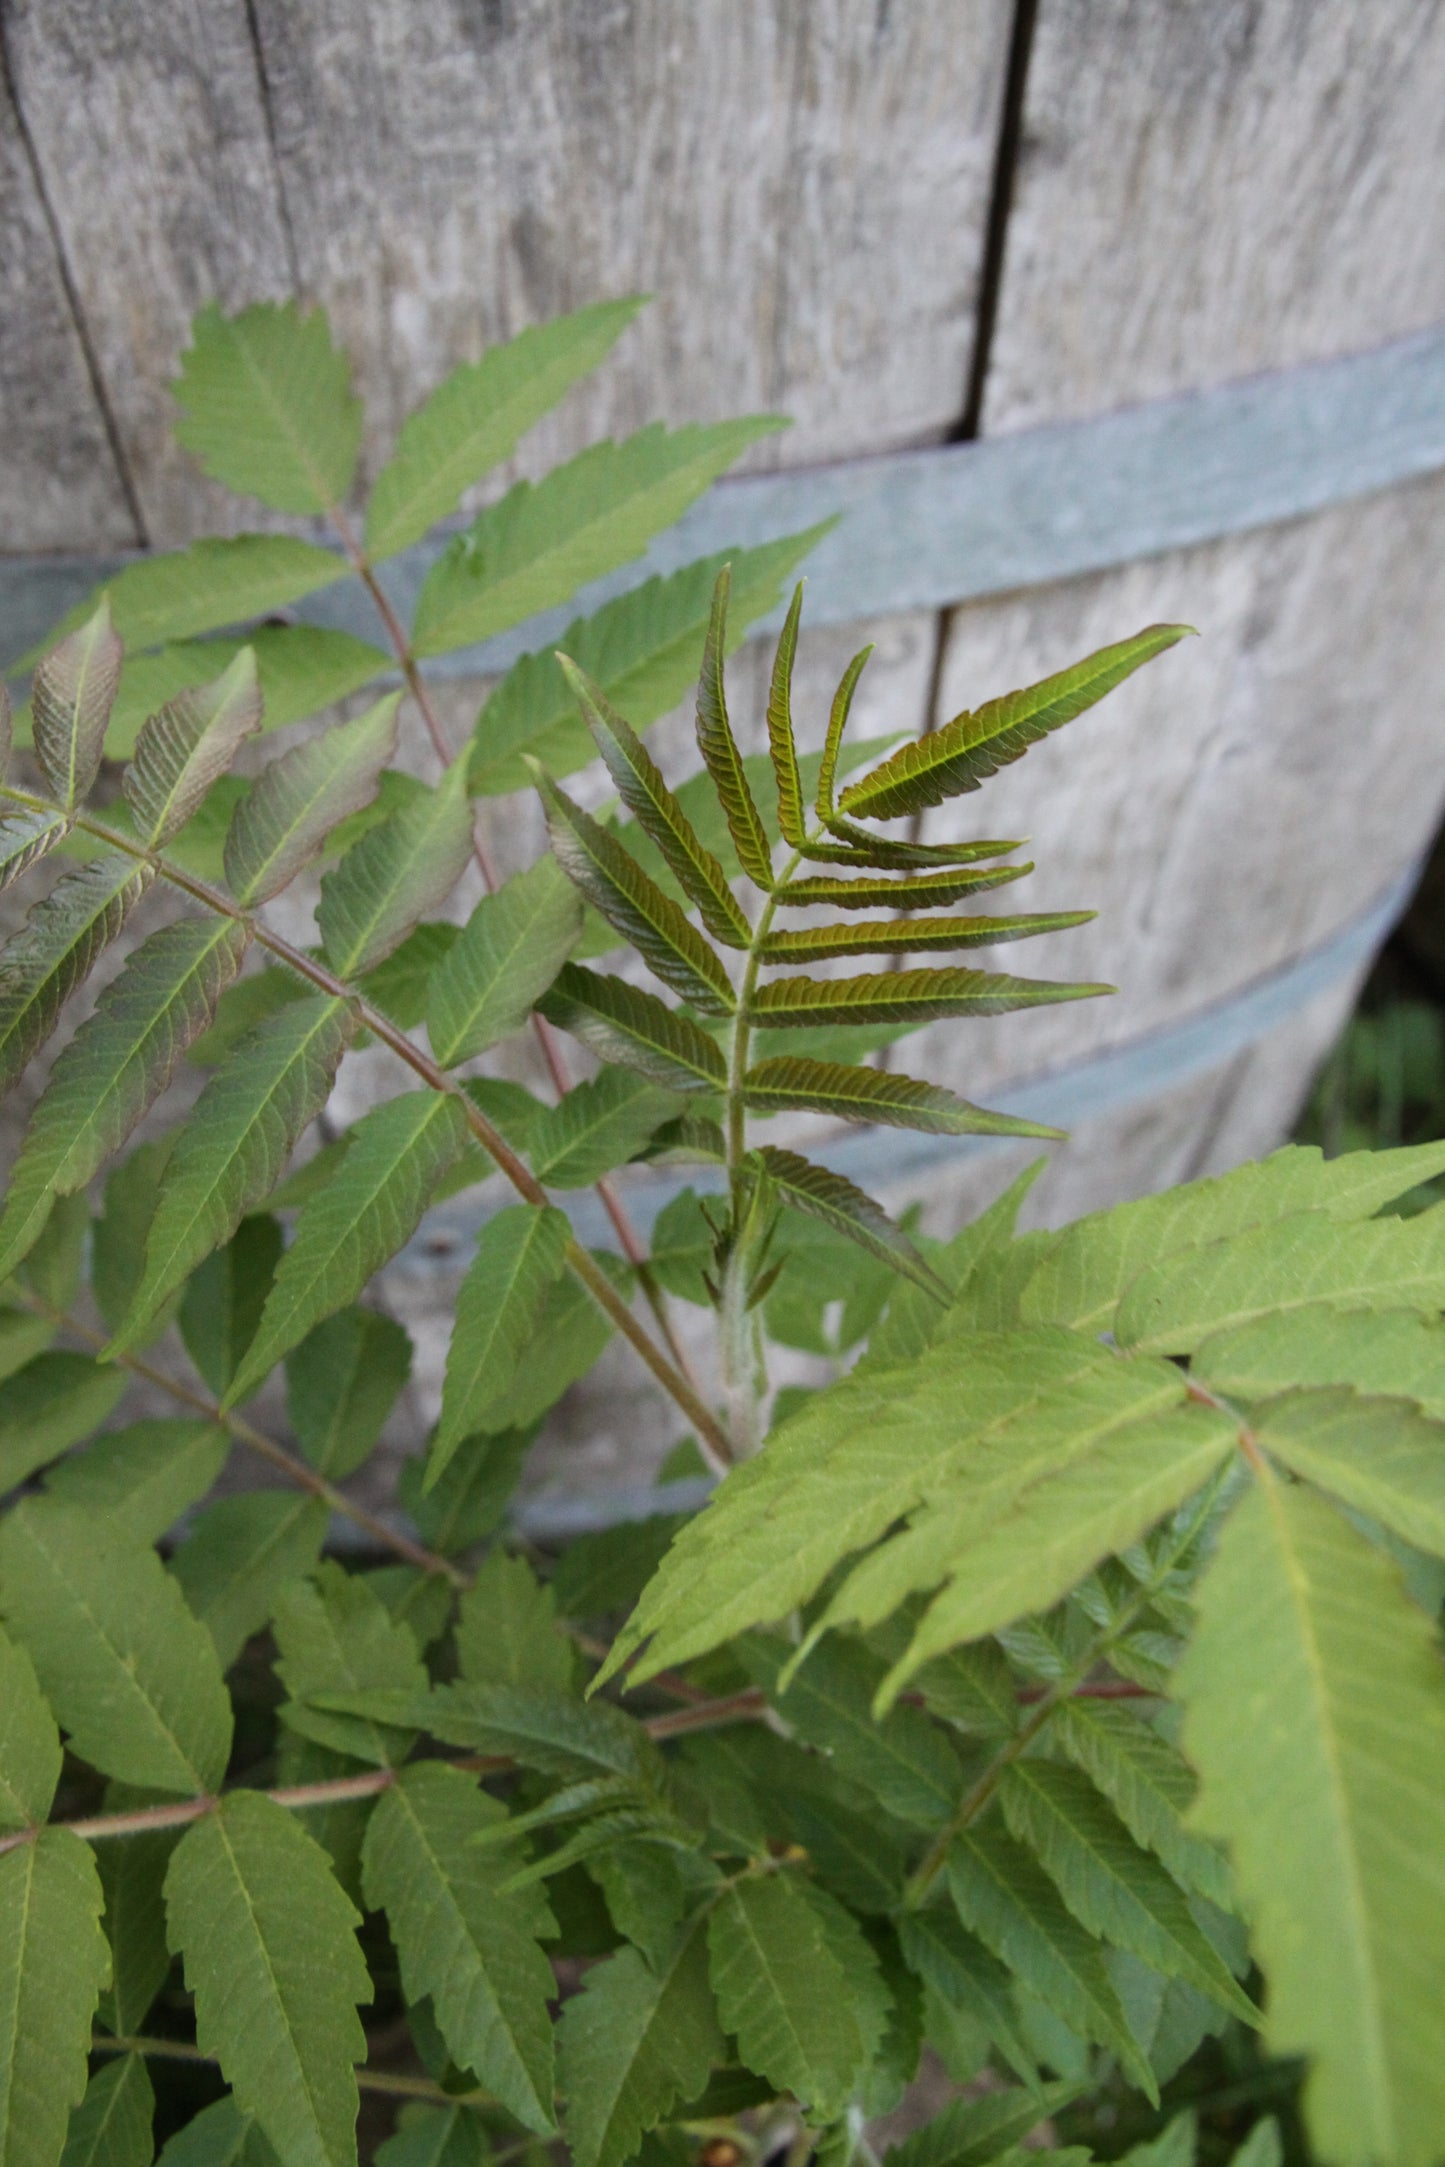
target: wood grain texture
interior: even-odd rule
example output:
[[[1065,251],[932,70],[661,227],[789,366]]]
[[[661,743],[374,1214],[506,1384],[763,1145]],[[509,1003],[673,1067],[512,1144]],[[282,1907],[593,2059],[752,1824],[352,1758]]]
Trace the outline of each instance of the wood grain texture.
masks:
[[[60,231],[80,307],[151,544],[167,545],[201,533],[269,523],[264,515],[204,481],[169,436],[175,416],[168,390],[195,310],[213,297],[232,307],[289,291],[292,277],[255,56],[241,0],[7,0],[5,19],[10,72]],[[25,334],[11,322],[0,335],[0,345]]]
[[[3,237],[0,241],[0,432],[5,446],[0,468],[0,525],[5,550],[92,549],[134,545],[138,540],[72,310],[49,221],[4,71],[0,69],[0,197]]]
[[[1437,0],[1209,0],[1040,0],[984,412],[985,434],[1085,414],[1376,343],[1445,317],[1445,7]]]
[[[658,297],[600,378],[528,442],[528,470],[599,433],[762,408],[793,414],[796,428],[760,460],[818,458],[927,440],[945,431],[963,403],[1009,10],[1006,0],[913,0],[903,9],[865,0],[765,1],[739,8],[730,0],[600,0],[583,8],[542,0],[491,7],[472,0],[255,0],[280,166],[303,286],[323,298],[357,353],[376,440],[387,441],[411,404],[455,363],[529,323],[604,296],[642,289]]]

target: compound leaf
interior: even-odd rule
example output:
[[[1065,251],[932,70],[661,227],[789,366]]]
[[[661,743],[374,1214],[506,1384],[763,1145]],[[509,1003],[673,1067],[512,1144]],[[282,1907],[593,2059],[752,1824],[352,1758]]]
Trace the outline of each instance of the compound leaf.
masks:
[[[455,885],[472,851],[472,828],[464,762],[455,762],[435,790],[418,788],[391,817],[353,843],[333,870],[323,878],[317,919],[327,959],[340,977],[349,979],[373,967],[391,953],[428,911],[438,908]]]
[[[69,1831],[56,1826],[0,1858],[0,2158],[7,2167],[55,2167],[63,2147],[71,2109],[85,2094],[91,2018],[110,1964],[100,1921],[103,1898],[93,1852]]]
[[[452,1067],[518,1031],[581,937],[583,918],[579,895],[551,857],[544,857],[482,900],[439,968],[431,976],[426,1018],[433,1054],[442,1067]]]
[[[122,643],[113,624],[109,600],[104,595],[94,613],[47,654],[35,671],[32,695],[32,725],[36,758],[51,789],[67,809],[74,809],[86,798],[99,770],[107,724],[118,684],[122,653]]]
[[[428,1458],[425,1487],[431,1489],[467,1436],[485,1427],[485,1418],[509,1388],[532,1339],[546,1293],[563,1272],[571,1228],[563,1212],[520,1203],[499,1212],[483,1225],[471,1264],[458,1295],[447,1360],[440,1419]]]
[[[184,1958],[186,1982],[195,1997],[198,2044],[218,2058],[240,2108],[253,2116],[284,2161],[315,2161],[318,2167],[355,2167],[358,2094],[353,2065],[366,2057],[366,2042],[354,2005],[372,1999],[372,1986],[353,1932],[360,1919],[334,1878],[327,1855],[287,1810],[254,1790],[234,1790],[181,1838],[171,1861],[164,1886],[171,1946]]]
[[[0,1529],[0,1607],[32,1659],[46,1694],[79,1754],[103,1772],[134,1784],[190,1795],[214,1791],[224,1773],[231,1745],[232,1711],[212,1644],[153,1550],[117,1526],[56,1498],[30,1499],[7,1515]]]
[[[369,804],[395,748],[398,695],[387,695],[358,717],[296,747],[269,763],[234,811],[224,846],[225,875],[239,902],[253,908],[281,892],[317,853],[329,833],[343,818]]]
[[[17,811],[0,817],[0,892],[7,888],[31,866],[45,856],[67,834],[70,822],[63,812],[42,809]]]
[[[210,477],[284,512],[327,513],[343,502],[350,489],[361,439],[363,408],[351,390],[349,357],[332,346],[325,309],[303,313],[294,301],[256,303],[227,318],[214,302],[197,314],[173,393],[183,412],[174,434]]]
[[[261,727],[262,700],[253,649],[246,647],[215,682],[181,692],[147,720],[138,734],[134,756],[121,782],[142,842],[157,849],[189,821],[212,784],[228,770],[241,743]]]
[[[624,1063],[655,1084],[673,1091],[710,1094],[726,1089],[727,1065],[719,1046],[689,1018],[650,993],[617,976],[595,973],[584,967],[566,962],[537,1005],[546,1019],[576,1037],[602,1061]]]

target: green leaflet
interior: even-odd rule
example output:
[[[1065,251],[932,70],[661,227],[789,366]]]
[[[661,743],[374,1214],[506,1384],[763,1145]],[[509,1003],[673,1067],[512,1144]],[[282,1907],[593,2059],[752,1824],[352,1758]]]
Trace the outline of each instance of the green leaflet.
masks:
[[[25,1651],[0,1632],[0,1834],[22,1830],[45,1822],[63,1764],[56,1723],[41,1693],[32,1663]]]
[[[1004,1774],[998,1794],[1010,1833],[1038,1857],[1074,1915],[1093,1933],[1130,1952],[1167,1977],[1181,1978],[1245,2022],[1256,2023],[1259,2016],[1192,1915],[1183,1892],[1155,1856],[1139,1847],[1107,1802],[1081,1771],[1041,1760],[1016,1761]]]
[[[350,388],[350,363],[344,351],[333,348],[324,308],[303,314],[294,301],[257,303],[227,318],[213,302],[196,316],[173,391],[182,413],[174,434],[209,476],[280,511],[324,514],[343,502],[349,492],[361,439],[363,409]]]
[[[1015,2071],[1029,2086],[1038,2087],[1037,2071],[1022,2031],[1007,1969],[975,1936],[965,1929],[952,1906],[937,1904],[925,1911],[905,1911],[896,1919],[900,1942],[909,1965],[946,2005],[973,2019]]]
[[[763,961],[778,964],[806,963],[829,957],[873,953],[909,953],[992,945],[1079,926],[1098,914],[1084,911],[989,917],[947,917],[910,922],[888,919],[830,926],[796,928],[769,932],[757,946]]]
[[[361,1577],[329,1560],[322,1563],[310,1579],[295,1579],[282,1588],[274,1609],[274,1629],[280,1655],[275,1669],[289,1696],[281,1711],[283,1721],[298,1735],[373,1766],[391,1767],[406,1759],[415,1733],[352,1716],[342,1716],[307,1705],[322,1693],[425,1692],[428,1680],[411,1633],[391,1619],[380,1599]]]
[[[534,484],[520,482],[451,542],[429,572],[418,599],[413,632],[414,652],[425,657],[474,644],[572,598],[579,587],[639,556],[652,536],[671,524],[749,445],[782,425],[772,417],[710,425],[690,425],[671,432],[656,423],[620,443],[597,443]]]
[[[915,2131],[896,2149],[895,2167],[995,2167],[1003,2152],[1036,2129],[1041,2122],[1079,2097],[1079,2084],[1060,2080],[1029,2091],[1011,2090],[976,2099],[955,2101],[923,2128]]]
[[[251,1637],[268,1624],[282,1588],[315,1565],[329,1522],[324,1500],[290,1490],[265,1490],[224,1497],[207,1507],[172,1557],[170,1571],[211,1640],[222,1668],[229,1669]]]
[[[559,644],[601,689],[607,700],[639,730],[668,712],[694,687],[718,570],[731,559],[732,595],[728,631],[729,647],[741,642],[749,623],[773,607],[782,581],[833,523],[827,522],[797,535],[697,561],[666,577],[653,577],[568,626]],[[533,752],[549,775],[560,778],[589,763],[596,751],[552,650],[521,656],[490,696],[479,717],[470,758],[470,785],[474,794],[495,795],[522,788],[529,781],[520,754]]]
[[[615,836],[569,799],[534,763],[533,780],[544,806],[552,849],[564,872],[585,897],[638,951],[655,975],[707,1015],[727,1016],[736,1004],[725,968],[672,899],[645,873]]]
[[[1395,1151],[1351,1153],[1326,1162],[1316,1147],[1288,1145],[1260,1162],[1089,1215],[1063,1230],[1054,1247],[1032,1275],[1021,1301],[1027,1322],[1071,1324],[1090,1331],[1109,1325],[1122,1294],[1142,1272],[1204,1245],[1311,1210],[1342,1223],[1363,1219],[1445,1168],[1445,1142]]]
[[[1301,1212],[1270,1225],[1258,1226],[1142,1272],[1121,1302],[1114,1329],[1121,1345],[1160,1353],[1189,1354],[1213,1333],[1244,1324],[1268,1312],[1293,1312],[1317,1303],[1340,1308],[1413,1309],[1430,1313],[1445,1306],[1445,1212],[1438,1206],[1410,1220],[1391,1218],[1365,1224],[1339,1225],[1318,1210]]]
[[[871,644],[852,658],[837,689],[830,711],[823,752],[818,774],[815,804],[818,815],[828,825],[833,826],[835,784],[839,766],[842,741],[857,684],[873,650]]]
[[[367,1903],[385,1909],[400,1959],[404,1989],[411,2002],[428,1995],[450,2055],[527,2127],[544,2135],[553,2131],[553,2046],[547,2006],[556,1986],[537,1937],[556,1933],[545,1899],[533,1885],[510,1894],[498,1886],[515,1863],[515,1849],[479,1846],[474,1839],[506,1820],[505,1808],[482,1792],[476,1778],[432,1760],[409,1768],[377,1804],[368,1826],[363,1855]]]
[[[573,1684],[574,1656],[572,1643],[558,1630],[552,1588],[538,1582],[526,1561],[493,1548],[462,1597],[454,1630],[460,1676],[467,1684],[510,1684],[565,1695]]]
[[[759,1026],[770,1028],[834,1024],[914,1022],[941,1018],[995,1015],[1113,992],[1109,985],[1026,979],[960,968],[921,968],[900,972],[865,973],[838,979],[816,980],[803,976],[771,981],[757,989],[750,1006]]]
[[[36,757],[48,784],[63,806],[73,810],[86,798],[99,770],[107,721],[117,688],[122,650],[106,596],[92,615],[45,656],[35,671],[32,694],[33,737]]]
[[[639,1153],[660,1125],[680,1111],[674,1096],[629,1068],[607,1066],[589,1081],[576,1086],[555,1106],[542,1109],[528,1130],[527,1146],[536,1178],[545,1186],[567,1189],[587,1186]]]
[[[325,2167],[354,2167],[358,2094],[352,2065],[365,2057],[366,2042],[354,2005],[372,1999],[372,1985],[353,1933],[359,1917],[333,1878],[326,1855],[287,1811],[255,1791],[236,1790],[182,1836],[164,1884],[171,1945],[184,1958],[186,1982],[195,1996],[198,2043],[216,2056],[242,2110],[253,2115],[283,2160],[312,2160]]]
[[[1186,1709],[1185,1744],[1201,1778],[1197,1822],[1227,1840],[1267,1984],[1265,2039],[1271,2052],[1311,2055],[1304,2103],[1319,2153],[1348,2167],[1386,2158],[1400,2167],[1432,2167],[1445,2121],[1445,2073],[1438,2051],[1436,2013],[1445,2001],[1445,1710],[1432,1624],[1405,1597],[1396,1568],[1318,1497],[1265,1472],[1230,1517],[1197,1591],[1199,1627],[1176,1676]]]
[[[711,1094],[727,1087],[727,1065],[719,1046],[686,1015],[670,1008],[656,996],[616,976],[595,973],[579,965],[565,963],[537,1005],[546,1019],[575,1036],[603,1062],[620,1062],[630,1066],[653,1083],[673,1091]]]
[[[460,1554],[496,1531],[503,1519],[534,1432],[527,1428],[478,1435],[466,1440],[430,1492],[423,1493],[424,1461],[418,1456],[403,1463],[398,1479],[397,1498],[412,1517],[424,1542],[445,1557]]]
[[[263,623],[250,630],[244,640],[235,636],[172,642],[150,653],[131,653],[122,664],[119,688],[106,731],[106,754],[116,760],[133,752],[140,727],[161,707],[192,688],[210,681],[248,645],[255,655],[263,706],[261,728],[269,734],[329,707],[367,685],[393,665],[391,657],[381,649],[346,632],[304,623]]]
[[[322,1321],[286,1359],[287,1409],[292,1428],[309,1462],[333,1481],[342,1481],[367,1459],[411,1373],[412,1345],[406,1330],[387,1315],[354,1306]]]
[[[396,2133],[376,2149],[377,2167],[486,2167],[491,2155],[485,2126],[474,2110],[460,2104],[443,2107],[415,2104],[400,2108]]]
[[[723,675],[730,580],[730,570],[725,566],[718,574],[699,681],[696,708],[696,739],[727,822],[740,865],[750,880],[766,892],[773,888],[770,840],[760,818],[727,714]],[[738,944],[747,945],[746,920]]]
[[[228,1406],[246,1399],[276,1364],[316,1323],[354,1299],[374,1273],[395,1254],[415,1229],[437,1183],[465,1150],[468,1131],[460,1100],[426,1090],[403,1094],[375,1108],[354,1125],[350,1146],[334,1177],[301,1208],[294,1239],[282,1259],[256,1335],[225,1398]]]
[[[398,694],[384,696],[361,715],[295,747],[269,764],[235,809],[226,837],[223,854],[226,877],[239,902],[251,909],[280,893],[317,853],[333,828],[344,818],[371,803],[380,776],[395,751]]]
[[[25,924],[0,953],[0,1089],[8,1089],[54,1029],[72,993],[82,984],[99,956],[112,941],[154,877],[152,869],[116,852],[62,876],[50,893],[33,906]]]
[[[1256,1442],[1296,1473],[1414,1544],[1437,1555],[1445,1554],[1445,1427],[1398,1399],[1363,1399],[1347,1389],[1290,1392],[1253,1410]]]
[[[896,1708],[877,1721],[870,1707],[884,1668],[857,1645],[831,1641],[812,1651],[800,1668],[787,1661],[797,1651],[788,1644],[751,1635],[738,1641],[736,1652],[749,1674],[766,1690],[797,1735],[829,1756],[832,1765],[895,1817],[914,1826],[937,1828],[947,1822],[957,1808],[964,1780],[958,1757],[941,1729],[915,1708]]]
[[[487,1420],[494,1431],[525,1429],[547,1411],[570,1385],[587,1373],[612,1335],[612,1324],[577,1278],[570,1273],[553,1284],[546,1297],[527,1356],[502,1400],[494,1405]],[[631,1282],[613,1254],[606,1251],[592,1251],[593,1259],[625,1293]]]
[[[725,1890],[712,1909],[708,1927],[710,1974],[723,2027],[736,2036],[743,2062],[783,2091],[791,2091],[820,2117],[840,2113],[879,2046],[887,2017],[887,2001],[870,1947],[852,1918],[826,1895],[788,1874],[741,1880]]]
[[[748,921],[735,899],[721,864],[702,842],[667,783],[628,723],[607,702],[605,696],[564,653],[557,658],[622,800],[662,854],[678,884],[696,906],[709,933],[727,945],[746,950],[751,937]],[[738,768],[738,779],[746,789],[746,779]]]
[[[432,1050],[441,1067],[451,1068],[519,1030],[581,937],[583,919],[579,896],[549,856],[481,900],[461,935],[432,977],[425,1013]]]
[[[48,1351],[37,1354],[0,1384],[0,1491],[11,1490],[104,1422],[132,1381],[122,1373],[108,1374],[88,1356],[72,1351]]]
[[[467,490],[510,455],[520,437],[547,413],[574,383],[597,366],[643,305],[639,296],[594,305],[524,331],[518,337],[487,350],[478,361],[457,366],[403,424],[393,454],[376,478],[366,510],[366,548],[372,562],[381,561],[421,539],[437,522],[453,513]]]
[[[108,598],[116,632],[128,652],[194,636],[278,612],[306,596],[349,575],[346,560],[334,552],[286,535],[247,534],[227,539],[204,539],[178,551],[140,558],[105,583],[103,594]],[[41,647],[31,651],[17,667],[29,665],[56,636],[86,622],[97,605],[93,595],[69,613]]]
[[[963,1922],[1073,2030],[1113,2050],[1131,2079],[1155,2102],[1158,2095],[1152,2073],[1132,2036],[1098,1944],[1065,1907],[1054,1886],[1028,1850],[990,1826],[975,1826],[957,1835],[950,1853],[948,1876],[950,1892]]]
[[[848,910],[878,907],[886,909],[926,909],[951,903],[962,896],[987,891],[1026,877],[1034,870],[1032,862],[1014,866],[970,867],[909,873],[897,879],[870,876],[813,875],[781,881],[775,891],[779,902],[794,906],[823,905]],[[856,856],[851,854],[847,862],[857,864]]]
[[[912,1281],[944,1298],[944,1290],[909,1240],[879,1206],[847,1178],[780,1147],[766,1146],[753,1155],[783,1200],[805,1214],[817,1218]]]
[[[642,2137],[677,2106],[700,2095],[714,2065],[725,2058],[726,2048],[708,1980],[706,1921],[702,1916],[682,1929],[655,1970],[634,1949],[625,1948],[588,1972],[581,1992],[565,2005],[560,2027],[560,2078],[568,2102],[566,2133],[579,2167],[619,2167],[633,2156]]]
[[[151,2167],[153,2156],[152,2122],[156,2100],[143,2057],[133,2052],[102,2063],[91,2078],[83,2099],[72,2113],[60,2167]]]
[[[63,812],[44,810],[18,810],[0,818],[0,892],[8,887],[33,864],[45,856],[68,833],[69,821]]]
[[[566,1695],[510,1685],[461,1683],[435,1689],[414,1711],[434,1736],[474,1751],[511,1757],[523,1766],[562,1777],[622,1776],[653,1790],[661,1788],[662,1758],[641,1725],[607,1702],[581,1703]],[[395,1710],[375,1695],[374,1704],[391,1718],[403,1707],[399,1697]]]
[[[164,1875],[180,1831],[152,1828],[97,1847],[97,1859],[105,1901],[104,1927],[111,1954],[111,1980],[100,1996],[98,2020],[117,2036],[138,2033],[169,1973],[171,1958],[166,1942],[163,1891]],[[105,1791],[106,1810],[121,1812],[149,1802],[149,1794],[112,1783]]]
[[[419,791],[384,823],[361,837],[323,879],[317,917],[326,958],[339,977],[349,979],[377,964],[394,950],[422,916],[441,905],[457,881],[472,851],[472,829],[464,766],[457,761],[434,790]]]
[[[1191,1372],[1218,1391],[1237,1399],[1260,1400],[1301,1387],[1349,1386],[1357,1393],[1409,1399],[1435,1420],[1445,1419],[1445,1322],[1406,1311],[1342,1311],[1325,1305],[1269,1314],[1206,1341],[1191,1362]]]
[[[229,2094],[209,2105],[166,2144],[157,2167],[281,2167],[276,2153],[257,2124],[239,2109]]]
[[[652,1634],[652,1644],[632,1675],[638,1680],[703,1652],[751,1626],[772,1622],[808,1600],[842,1559],[876,1541],[948,1476],[980,1435],[1031,1408],[1050,1387],[1119,1363],[1106,1349],[1055,1328],[974,1336],[964,1359],[947,1344],[913,1354],[900,1363],[853,1374],[815,1397],[771,1434],[766,1452],[732,1470],[704,1511],[686,1526],[620,1637],[601,1675],[606,1678]]]
[[[101,1771],[133,1783],[188,1796],[215,1790],[226,1768],[232,1732],[230,1705],[211,1643],[153,1550],[126,1532],[60,1500],[28,1499],[0,1523],[0,1605],[15,1637],[22,1641],[75,1751]]]
[[[257,1213],[242,1219],[230,1241],[203,1261],[186,1284],[176,1314],[185,1350],[209,1388],[218,1398],[227,1390],[255,1336],[283,1249],[281,1224],[271,1213]]]
[[[484,1427],[487,1415],[508,1390],[531,1341],[546,1293],[564,1270],[571,1228],[563,1212],[521,1204],[500,1211],[482,1227],[472,1262],[458,1294],[446,1369],[440,1418],[427,1462],[426,1487],[431,1489],[467,1436]],[[569,1094],[564,1106],[581,1094]]]
[[[212,784],[228,770],[241,743],[261,727],[262,703],[254,652],[244,647],[223,674],[212,683],[179,693],[142,725],[122,786],[141,840],[152,850],[169,840],[192,816]]]
[[[762,1114],[794,1108],[830,1113],[847,1120],[904,1127],[931,1133],[1019,1135],[1038,1138],[1059,1138],[1063,1131],[977,1108],[944,1088],[892,1072],[800,1058],[779,1057],[753,1065],[743,1080],[743,1103]]]
[[[238,971],[249,941],[249,930],[232,920],[186,920],[161,929],[138,948],[54,1065],[46,1091],[34,1111],[12,1176],[0,1233],[0,1278],[8,1274],[36,1240],[55,1194],[70,1194],[83,1187],[167,1085],[181,1055],[209,1021],[221,989]]]
[[[1228,1911],[1234,1908],[1232,1882],[1220,1850],[1184,1826],[1184,1816],[1193,1802],[1198,1784],[1187,1762],[1149,1723],[1108,1702],[1075,1697],[1061,1703],[1050,1718],[1049,1737],[1081,1768],[1110,1802],[1136,1841],[1153,1849],[1177,1881]]]
[[[770,754],[776,783],[779,831],[785,844],[799,850],[805,842],[806,828],[802,780],[799,772],[791,708],[791,688],[804,589],[800,581],[795,589],[775,653],[766,712]]]
[[[143,1273],[145,1247],[155,1208],[158,1188],[175,1139],[175,1131],[134,1147],[108,1170],[103,1191],[103,1210],[91,1229],[90,1264],[91,1287],[100,1315],[112,1329],[121,1322]],[[82,1193],[67,1202],[67,1208],[78,1208],[89,1218],[89,1199]],[[153,1337],[172,1320],[167,1303],[154,1324]],[[33,1271],[35,1259],[43,1253],[50,1228],[26,1263],[27,1275]]]
[[[181,1130],[166,1165],[146,1245],[144,1274],[109,1351],[115,1355],[142,1343],[158,1309],[204,1257],[231,1237],[247,1212],[266,1199],[278,1181],[303,1130],[325,1105],[340,1059],[358,1024],[351,1003],[322,994],[283,1009],[245,1037],[207,1084],[189,1121]]]
[[[1033,744],[1089,708],[1142,665],[1192,632],[1188,626],[1158,625],[1111,646],[1030,687],[986,702],[978,711],[965,711],[922,739],[899,748],[879,768],[842,792],[841,811],[863,813],[873,818],[891,818],[939,804],[948,797],[978,788],[983,780],[1022,755]]]
[[[0,2158],[7,2167],[55,2167],[63,2148],[70,2109],[85,2094],[91,2017],[110,1962],[99,1922],[103,1899],[92,1851],[66,1829],[47,1828],[37,1838],[0,1858]]]

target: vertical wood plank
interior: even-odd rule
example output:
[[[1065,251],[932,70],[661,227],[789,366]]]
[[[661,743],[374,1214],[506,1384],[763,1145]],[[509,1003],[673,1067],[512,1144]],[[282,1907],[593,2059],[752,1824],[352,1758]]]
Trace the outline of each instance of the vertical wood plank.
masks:
[[[0,464],[0,521],[6,550],[96,550],[133,544],[137,536],[73,314],[54,240],[4,71],[0,69],[0,200],[5,236],[0,253],[0,432],[5,448]]]
[[[101,0],[7,0],[6,39],[15,91],[28,126],[150,542],[162,544],[265,521],[204,480],[169,438],[174,416],[168,390],[196,308],[214,297],[231,306],[289,291],[291,271],[257,68],[243,0],[130,0],[121,8]]]

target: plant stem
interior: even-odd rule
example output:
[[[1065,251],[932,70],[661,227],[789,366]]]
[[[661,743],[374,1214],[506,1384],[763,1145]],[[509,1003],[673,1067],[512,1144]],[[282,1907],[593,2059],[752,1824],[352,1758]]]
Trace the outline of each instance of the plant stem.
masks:
[[[446,2105],[495,2106],[494,2096],[479,2088],[463,2093],[448,2092],[427,2078],[371,2070],[361,2064],[354,2071],[359,2089],[373,2093]],[[219,2067],[217,2057],[188,2042],[143,2035],[110,2035],[95,2032],[91,2037],[90,2052],[97,2054],[137,2054],[147,2058],[176,2060]]]

